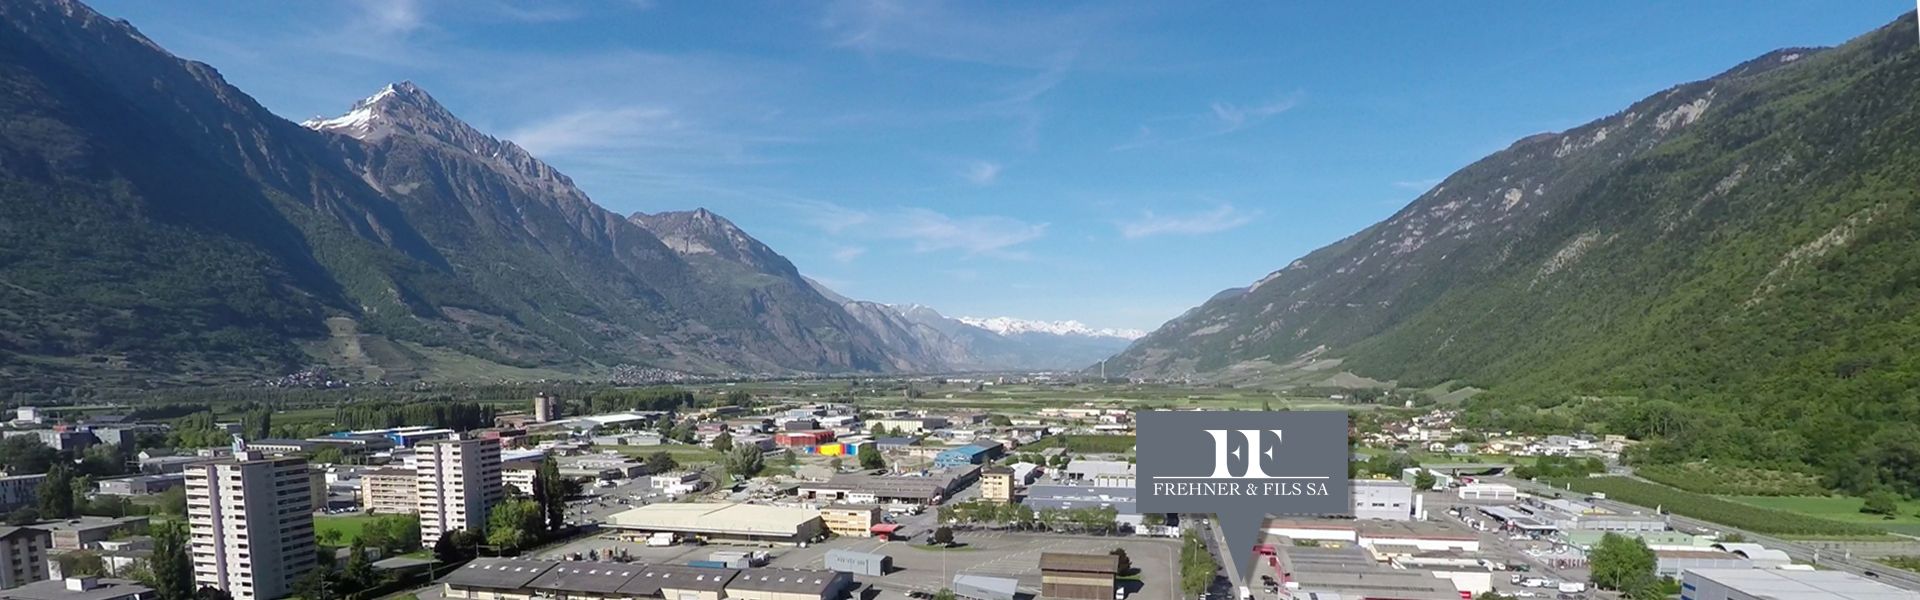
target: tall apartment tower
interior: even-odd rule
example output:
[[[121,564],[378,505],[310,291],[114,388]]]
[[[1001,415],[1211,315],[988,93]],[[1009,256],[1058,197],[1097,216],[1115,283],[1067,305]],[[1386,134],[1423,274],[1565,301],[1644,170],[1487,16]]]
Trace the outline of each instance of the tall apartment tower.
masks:
[[[543,392],[536,395],[534,402],[534,422],[547,422],[555,420],[561,417],[560,410],[560,402],[558,398]]]
[[[309,466],[305,457],[263,457],[236,439],[234,457],[225,460],[191,465],[185,468],[191,555],[196,586],[209,586],[227,591],[236,600],[270,600],[290,595],[293,583],[317,565]]]
[[[452,439],[429,442],[416,447],[414,456],[417,466],[417,486],[423,545],[430,547],[449,531],[459,530],[479,531],[484,528],[491,507],[504,498],[501,461],[501,447],[497,440],[456,437]]]

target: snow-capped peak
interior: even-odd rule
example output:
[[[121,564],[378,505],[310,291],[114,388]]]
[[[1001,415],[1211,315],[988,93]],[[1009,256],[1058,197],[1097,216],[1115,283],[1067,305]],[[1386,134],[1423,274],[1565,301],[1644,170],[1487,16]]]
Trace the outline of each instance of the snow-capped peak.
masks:
[[[1132,340],[1145,336],[1146,332],[1135,329],[1093,328],[1075,320],[1057,321],[1032,320],[1004,317],[979,318],[975,317],[958,317],[955,319],[966,324],[988,330],[1001,335],[1036,333],[1056,335],[1076,335],[1094,337],[1108,337]]]

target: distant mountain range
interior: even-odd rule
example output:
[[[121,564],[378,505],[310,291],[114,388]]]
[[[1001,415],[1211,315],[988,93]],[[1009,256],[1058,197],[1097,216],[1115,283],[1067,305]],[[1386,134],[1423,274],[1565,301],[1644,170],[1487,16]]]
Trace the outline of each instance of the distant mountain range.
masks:
[[[477,131],[410,82],[388,85],[338,117],[292,123],[272,114],[205,64],[176,58],[128,25],[71,0],[0,2],[0,216],[0,376],[12,390],[248,382],[320,366],[347,380],[475,379],[594,376],[627,366],[700,374],[898,372],[1085,366],[1103,354],[989,353],[998,342],[958,342],[894,311],[825,296],[778,254],[708,210],[622,217],[596,205],[564,175],[511,142]]]
[[[1912,13],[1837,48],[1783,48],[1704,80],[1677,85],[1573,130],[1529,136],[1452,174],[1389,218],[1290,263],[1244,288],[1228,289],[1156,330],[1107,363],[1110,373],[1243,384],[1497,386],[1511,398],[1550,398],[1557,392],[1721,399],[1730,408],[1799,405],[1809,397],[1831,397],[1830,406],[1893,402],[1872,389],[1913,389],[1920,379],[1920,355],[1910,347],[1920,324],[1920,119],[1920,55]]]

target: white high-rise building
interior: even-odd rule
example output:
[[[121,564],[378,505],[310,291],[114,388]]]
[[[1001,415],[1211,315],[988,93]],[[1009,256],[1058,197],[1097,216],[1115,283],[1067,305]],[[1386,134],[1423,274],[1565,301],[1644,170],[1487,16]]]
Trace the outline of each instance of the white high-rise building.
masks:
[[[455,530],[478,531],[484,529],[491,507],[504,498],[501,461],[501,448],[497,440],[457,438],[430,442],[416,447],[413,459],[417,466],[419,511],[423,544],[431,548],[445,533]]]
[[[191,465],[185,468],[190,540],[195,585],[224,589],[236,600],[270,600],[290,595],[292,584],[317,565],[309,466],[305,457],[262,457],[259,452],[246,450],[244,444],[237,441],[233,458]]]

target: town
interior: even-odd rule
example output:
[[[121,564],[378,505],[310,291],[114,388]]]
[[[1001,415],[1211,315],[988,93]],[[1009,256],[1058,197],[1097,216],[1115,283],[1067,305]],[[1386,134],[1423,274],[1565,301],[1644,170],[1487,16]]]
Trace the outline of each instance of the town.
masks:
[[[296,440],[254,436],[271,411],[248,412],[240,421],[203,423],[61,408],[19,407],[5,431],[8,475],[0,479],[0,511],[7,512],[0,600],[147,600],[157,596],[152,581],[181,586],[203,600],[402,598],[410,600],[527,598],[836,600],[841,599],[1297,600],[1302,599],[1616,598],[1633,585],[1690,598],[1754,598],[1793,589],[1797,598],[1919,598],[1920,578],[1837,546],[1829,550],[1636,505],[1567,482],[1622,474],[1621,455],[1637,442],[1617,435],[1525,435],[1463,428],[1453,408],[1354,412],[1350,514],[1268,519],[1252,570],[1231,563],[1210,515],[1141,513],[1135,506],[1133,426],[1138,403],[1094,399],[982,408],[942,408],[940,403],[820,399],[813,393],[728,390],[718,386],[695,393],[651,391],[623,404],[540,392],[481,421],[448,407],[446,424],[334,430]],[[983,389],[985,381],[942,381],[925,388]]]

